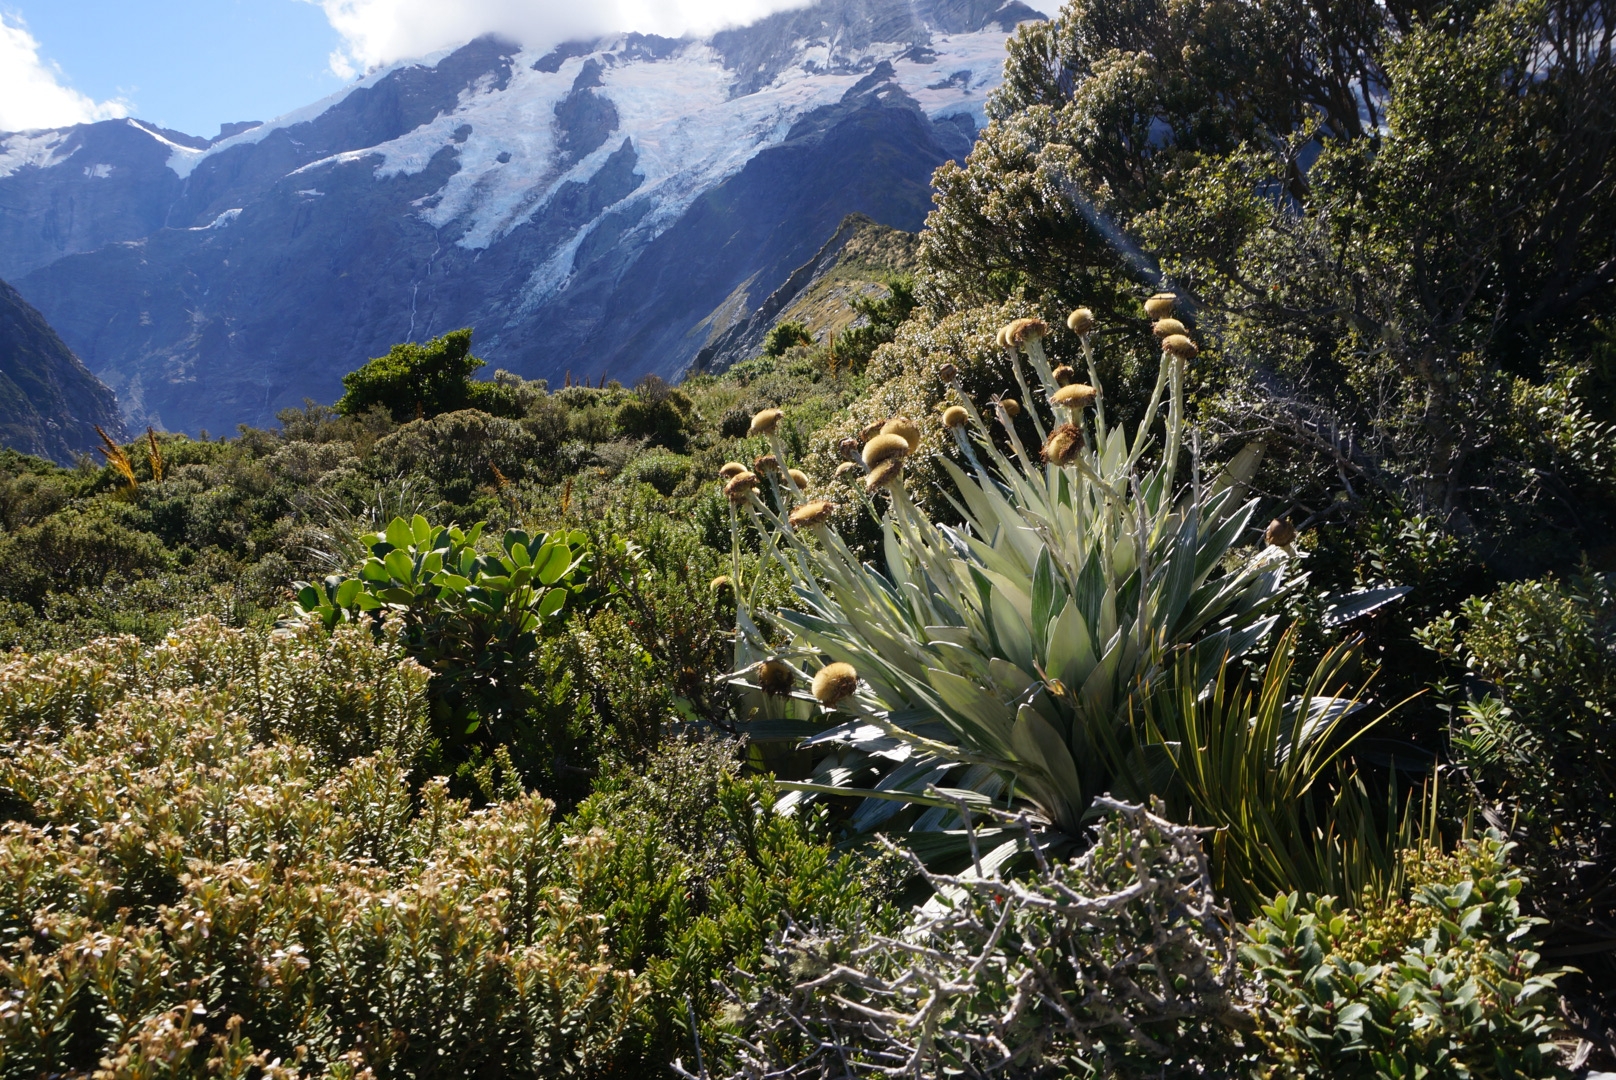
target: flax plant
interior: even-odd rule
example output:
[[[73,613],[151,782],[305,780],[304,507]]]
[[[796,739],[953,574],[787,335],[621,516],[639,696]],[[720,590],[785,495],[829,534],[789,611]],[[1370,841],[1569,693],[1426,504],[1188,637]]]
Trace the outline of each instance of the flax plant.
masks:
[[[1000,331],[1017,386],[995,397],[991,423],[963,391],[950,365],[939,371],[958,410],[945,425],[967,467],[942,462],[957,490],[949,496],[962,524],[937,525],[919,512],[903,486],[902,460],[872,431],[863,457],[843,451],[870,474],[851,490],[881,517],[883,567],[857,558],[832,524],[794,527],[784,509],[803,494],[770,474],[771,501],[752,486],[730,489],[732,510],[750,516],[795,591],[796,606],[759,618],[740,591],[735,680],[756,689],[759,664],[789,664],[805,683],[827,664],[849,664],[859,677],[857,690],[825,709],[798,688],[795,715],[823,727],[803,744],[824,754],[811,781],[786,785],[788,803],[835,794],[861,796],[850,823],[858,831],[906,826],[911,844],[927,856],[961,858],[967,843],[960,807],[1013,807],[1036,816],[1055,845],[1080,840],[1097,797],[1112,789],[1140,794],[1171,791],[1202,747],[1176,743],[1136,722],[1153,700],[1202,701],[1270,636],[1281,600],[1301,579],[1291,549],[1261,545],[1244,488],[1263,447],[1247,446],[1214,478],[1202,477],[1197,439],[1185,422],[1185,371],[1197,348],[1181,333],[1165,338],[1156,386],[1141,422],[1132,432],[1108,424],[1089,320],[1073,314],[1090,381],[1074,392],[1071,371],[1058,380],[1042,348],[1045,323],[1020,319]],[[1310,745],[1287,782],[1251,788],[1275,815],[1295,811],[1279,800],[1306,799],[1351,708],[1331,704],[1297,737]],[[779,416],[762,416],[756,428],[783,464],[785,448],[773,433]],[[1016,853],[1017,842],[1006,833],[985,861],[989,872]],[[1014,420],[1025,409],[1044,453],[1024,446]],[[759,628],[772,623],[778,631],[773,642]]]

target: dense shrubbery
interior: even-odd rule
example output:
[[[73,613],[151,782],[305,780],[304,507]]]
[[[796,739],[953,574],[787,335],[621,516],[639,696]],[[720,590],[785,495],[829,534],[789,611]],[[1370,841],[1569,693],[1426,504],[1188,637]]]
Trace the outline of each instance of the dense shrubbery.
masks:
[[[561,1075],[837,1076],[882,1069],[984,1076],[1549,1077],[1567,1060],[1560,994],[1584,1059],[1612,1067],[1616,828],[1616,616],[1607,528],[1616,517],[1611,166],[1609,4],[1117,6],[1076,0],[1056,20],[1019,29],[989,126],[964,167],[945,166],[918,274],[855,300],[851,329],[821,343],[782,323],[761,355],[717,376],[551,388],[503,373],[479,382],[468,331],[398,348],[349,376],[343,401],[283,412],[279,429],[213,441],[159,434],[70,469],[0,453],[0,648],[23,647],[0,664],[0,1075],[379,1077]],[[866,858],[878,830],[905,854]]]

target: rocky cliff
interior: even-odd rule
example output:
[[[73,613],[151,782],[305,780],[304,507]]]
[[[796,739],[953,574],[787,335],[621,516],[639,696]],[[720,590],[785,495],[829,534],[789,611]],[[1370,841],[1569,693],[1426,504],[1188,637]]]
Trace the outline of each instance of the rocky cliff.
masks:
[[[98,424],[114,438],[123,438],[124,432],[114,393],[87,370],[41,315],[8,284],[0,280],[0,446],[64,463],[100,444],[94,426]]]

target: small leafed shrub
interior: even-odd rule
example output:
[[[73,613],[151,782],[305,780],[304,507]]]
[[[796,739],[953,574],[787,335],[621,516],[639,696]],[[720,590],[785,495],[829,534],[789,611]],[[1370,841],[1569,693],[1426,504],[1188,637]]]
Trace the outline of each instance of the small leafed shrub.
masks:
[[[1271,1075],[1388,1080],[1393,1078],[1554,1077],[1563,1075],[1552,1040],[1557,1028],[1557,969],[1539,970],[1540,957],[1528,947],[1537,920],[1523,915],[1519,901],[1523,880],[1507,861],[1511,846],[1495,833],[1470,842],[1450,856],[1426,851],[1405,853],[1409,896],[1353,913],[1340,910],[1332,898],[1279,897],[1248,929],[1243,958],[1263,992],[1258,1006],[1259,1038],[1268,1047]]]
[[[863,921],[859,865],[814,839],[810,823],[775,816],[767,784],[737,780],[727,747],[681,744],[638,777],[613,778],[568,821],[537,795],[512,795],[475,813],[439,779],[414,787],[407,761],[424,725],[424,671],[357,626],[248,634],[201,621],[151,649],[121,638],[59,656],[14,656],[0,671],[0,1077],[21,1080],[48,1075],[196,1078],[650,1077],[687,1047],[716,1045],[718,1010],[710,975],[734,963],[748,967],[786,920]],[[353,728],[378,711],[405,730],[346,747],[315,740]]]

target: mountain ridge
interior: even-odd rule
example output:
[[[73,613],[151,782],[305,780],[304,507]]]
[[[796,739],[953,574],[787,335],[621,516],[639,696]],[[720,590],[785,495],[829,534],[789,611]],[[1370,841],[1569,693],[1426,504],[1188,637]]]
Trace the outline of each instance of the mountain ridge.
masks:
[[[712,340],[745,319],[855,211],[898,229],[918,230],[930,205],[930,172],[968,151],[1003,61],[1005,27],[1038,15],[1029,8],[951,0],[825,0],[702,40],[619,35],[537,51],[489,36],[435,58],[378,71],[345,92],[280,119],[206,141],[125,121],[0,139],[0,273],[22,271],[16,285],[118,394],[131,421],[181,430],[270,422],[280,407],[334,395],[340,375],[399,342],[471,325],[488,360],[527,377],[680,375]]]
[[[66,464],[100,444],[96,424],[116,440],[126,437],[114,393],[90,373],[46,321],[11,285],[0,279],[0,446]]]

